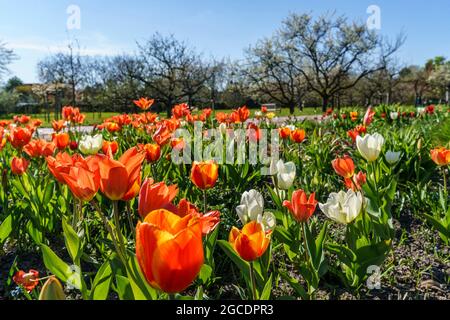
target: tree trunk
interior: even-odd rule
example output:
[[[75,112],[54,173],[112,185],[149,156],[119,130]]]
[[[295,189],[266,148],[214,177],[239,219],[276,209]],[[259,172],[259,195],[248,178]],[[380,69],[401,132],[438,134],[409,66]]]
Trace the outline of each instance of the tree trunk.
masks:
[[[329,96],[322,96],[322,111],[324,114],[327,110],[329,101]]]
[[[168,100],[166,103],[167,118],[171,118],[172,114],[172,104],[173,106],[172,100]]]
[[[295,103],[289,103],[288,107],[289,105],[289,108],[290,114],[293,115],[295,111]]]

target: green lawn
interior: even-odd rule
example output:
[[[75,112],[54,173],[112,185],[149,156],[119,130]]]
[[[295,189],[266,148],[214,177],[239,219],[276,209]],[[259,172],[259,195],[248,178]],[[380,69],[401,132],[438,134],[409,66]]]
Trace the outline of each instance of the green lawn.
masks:
[[[86,118],[85,125],[91,125],[101,123],[102,121],[115,115],[117,115],[120,113],[108,112],[104,112],[100,113],[96,112],[86,112]],[[297,108],[293,116],[316,115],[321,115],[322,113],[320,108],[315,109],[313,108],[305,108],[303,112],[298,109]],[[40,119],[44,121],[41,127],[51,127],[51,123],[55,118],[53,113],[50,114],[50,121],[46,121],[46,114],[43,113],[39,114],[33,114],[31,115],[33,119]],[[289,116],[290,114],[288,108],[284,108],[275,114],[278,116]],[[0,117],[1,120],[12,120],[14,114],[7,115],[1,116]],[[230,113],[234,110],[229,109],[221,110],[216,108],[215,112],[221,112]],[[257,110],[251,109],[252,118]],[[163,118],[167,113],[163,112],[159,114]]]

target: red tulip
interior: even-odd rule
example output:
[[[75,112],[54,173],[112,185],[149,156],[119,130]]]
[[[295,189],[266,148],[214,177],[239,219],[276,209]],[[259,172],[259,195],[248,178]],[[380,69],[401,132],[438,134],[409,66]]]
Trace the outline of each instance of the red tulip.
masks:
[[[29,165],[29,161],[23,158],[20,158],[14,157],[11,162],[11,170],[13,174],[18,175],[23,175],[26,171]]]
[[[312,193],[309,198],[309,200],[306,194],[303,190],[298,190],[293,193],[291,202],[286,200],[283,202],[283,206],[287,208],[298,222],[307,222],[314,212],[316,208],[318,202],[315,198],[315,193]]]

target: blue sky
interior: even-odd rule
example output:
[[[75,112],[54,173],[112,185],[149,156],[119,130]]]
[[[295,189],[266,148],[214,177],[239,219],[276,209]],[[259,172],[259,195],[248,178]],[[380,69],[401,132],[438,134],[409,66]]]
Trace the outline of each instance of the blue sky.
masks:
[[[244,48],[261,38],[270,35],[280,26],[281,22],[290,12],[319,14],[331,11],[346,15],[350,18],[365,21],[369,15],[366,11],[369,5],[378,5],[381,10],[381,34],[393,37],[402,30],[407,36],[407,41],[398,55],[405,64],[422,64],[429,58],[439,55],[450,57],[450,0],[411,1],[401,0],[309,0],[147,0],[104,0],[13,0],[0,0],[0,39],[8,44],[21,57],[10,68],[13,74],[18,76],[26,82],[36,81],[36,64],[39,59],[64,48],[69,38],[77,38],[81,44],[81,48],[88,54],[111,54],[135,51],[137,41],[141,41],[156,31],[166,34],[172,33],[179,39],[188,41],[207,56],[241,58]],[[81,13],[81,29],[68,31],[66,25],[69,15],[65,12],[71,4],[79,6]]]

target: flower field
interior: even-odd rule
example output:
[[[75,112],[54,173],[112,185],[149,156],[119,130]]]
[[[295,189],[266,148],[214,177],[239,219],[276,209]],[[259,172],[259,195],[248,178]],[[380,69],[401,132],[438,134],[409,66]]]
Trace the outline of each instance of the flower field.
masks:
[[[400,106],[379,106],[375,108],[330,110],[315,120],[300,120],[271,113],[264,107],[260,110],[250,110],[245,106],[228,113],[205,109],[193,112],[186,103],[174,106],[171,118],[161,118],[148,110],[155,101],[142,97],[134,102],[143,112],[115,116],[95,125],[92,134],[80,133],[86,116],[77,108],[68,105],[62,109],[62,120],[52,122],[53,137],[40,137],[37,130],[43,121],[24,115],[0,121],[1,186],[0,191],[0,299],[61,300],[154,300],[177,299],[213,300],[228,299],[259,300],[282,299],[450,299],[450,207],[447,184],[449,159],[450,109],[439,105],[411,110]]]

